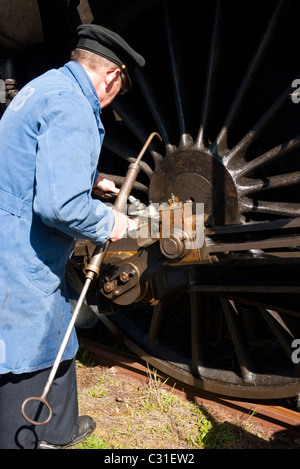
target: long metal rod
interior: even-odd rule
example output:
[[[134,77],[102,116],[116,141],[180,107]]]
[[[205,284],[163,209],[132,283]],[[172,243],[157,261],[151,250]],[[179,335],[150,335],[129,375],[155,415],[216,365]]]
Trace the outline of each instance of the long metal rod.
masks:
[[[42,394],[40,397],[30,397],[25,400],[22,405],[21,410],[23,417],[30,423],[34,425],[43,425],[49,422],[52,417],[52,411],[51,407],[46,400],[48,394],[57,372],[63,354],[71,334],[79,313],[84,300],[92,280],[89,278],[87,278],[84,285],[80,296],[66,332],[62,343],[56,358]],[[45,420],[40,422],[37,420],[30,419],[25,412],[25,409],[29,401],[38,401],[43,404],[48,408],[49,412],[48,416]]]
[[[85,282],[78,301],[70,322],[65,335],[59,351],[50,374],[42,395],[44,397],[46,397],[49,391],[55,376],[63,354],[65,349],[68,342],[79,313],[85,298],[91,282],[91,279],[87,278]]]

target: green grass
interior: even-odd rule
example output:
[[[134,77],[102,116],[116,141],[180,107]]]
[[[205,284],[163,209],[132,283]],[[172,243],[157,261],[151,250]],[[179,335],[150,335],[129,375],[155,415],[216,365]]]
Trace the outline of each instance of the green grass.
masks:
[[[96,435],[91,435],[93,436],[88,437],[82,442],[77,445],[76,446],[77,449],[112,449],[112,447],[105,441],[101,438]]]

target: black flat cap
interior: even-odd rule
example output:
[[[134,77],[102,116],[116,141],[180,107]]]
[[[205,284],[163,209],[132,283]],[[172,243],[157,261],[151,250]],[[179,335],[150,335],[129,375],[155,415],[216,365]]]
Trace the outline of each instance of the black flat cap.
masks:
[[[117,33],[102,26],[93,24],[84,24],[77,27],[78,41],[77,48],[87,50],[93,52],[106,58],[116,64],[125,74],[129,82],[129,90],[131,87],[130,73],[137,66],[142,67],[146,64],[144,58],[129,46],[124,39],[120,37]]]

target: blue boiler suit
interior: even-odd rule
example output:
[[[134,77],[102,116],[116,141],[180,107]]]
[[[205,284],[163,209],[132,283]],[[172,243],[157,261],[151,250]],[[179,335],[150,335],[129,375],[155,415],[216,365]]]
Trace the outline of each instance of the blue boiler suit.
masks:
[[[21,90],[11,103],[0,122],[0,375],[11,372],[15,374],[32,372],[52,366],[60,346],[71,317],[65,281],[65,267],[74,247],[76,238],[83,238],[101,245],[108,239],[114,224],[113,211],[100,201],[91,197],[92,186],[97,174],[97,166],[104,135],[104,129],[100,119],[101,107],[94,88],[83,68],[76,62],[72,61],[57,70],[52,70],[33,80]],[[78,345],[76,335],[73,331],[62,360],[69,360],[75,356]]]

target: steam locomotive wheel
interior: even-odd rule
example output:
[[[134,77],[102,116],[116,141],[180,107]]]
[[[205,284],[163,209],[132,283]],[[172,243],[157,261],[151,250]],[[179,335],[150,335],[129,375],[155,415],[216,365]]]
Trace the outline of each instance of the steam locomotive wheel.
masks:
[[[162,301],[151,311],[145,310],[140,306],[107,316],[101,318],[104,323],[130,349],[145,361],[174,379],[207,391],[227,396],[251,399],[270,399],[296,396],[299,392],[299,382],[300,370],[298,357],[300,340],[293,350],[292,345],[294,338],[293,333],[299,329],[299,318],[295,317],[291,311],[279,312],[258,303],[222,296],[205,295],[193,292],[180,294],[173,292],[173,301]],[[290,361],[294,355],[294,364]]]
[[[297,22],[300,5],[295,1],[277,0],[242,2],[230,0],[204,2],[195,12],[195,2],[152,1],[144,2],[132,1],[112,1],[95,17],[95,22],[111,27],[120,32],[146,59],[146,67],[135,72],[133,92],[115,100],[111,108],[104,110],[102,115],[106,131],[100,169],[118,182],[122,181],[129,161],[136,155],[150,133],[157,130],[162,137],[164,145],[154,140],[142,164],[142,168],[133,194],[144,202],[166,202],[172,193],[183,201],[187,199],[204,204],[205,211],[219,228],[231,228],[233,243],[235,239],[234,226],[248,225],[250,238],[258,223],[272,224],[281,220],[283,226],[300,215],[299,122],[300,118],[294,84],[298,74],[298,45],[300,32]],[[203,283],[197,288],[177,289],[172,265],[160,279],[171,285],[155,306],[131,305],[110,316],[102,316],[103,322],[131,348],[151,364],[174,378],[217,393],[244,398],[278,398],[299,394],[300,377],[295,338],[300,337],[298,240],[281,248],[280,237],[277,246],[265,244],[257,250],[219,252],[217,265],[184,266],[183,275],[193,276],[196,270]],[[227,285],[228,271],[236,280],[235,284]],[[261,269],[254,267],[255,275],[251,274],[253,265],[262,259]]]

